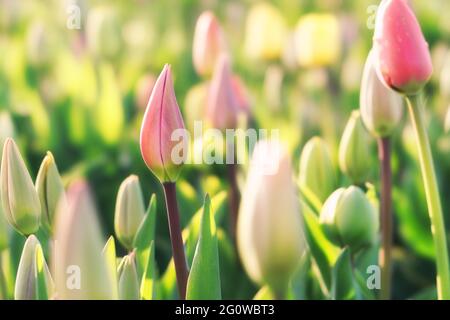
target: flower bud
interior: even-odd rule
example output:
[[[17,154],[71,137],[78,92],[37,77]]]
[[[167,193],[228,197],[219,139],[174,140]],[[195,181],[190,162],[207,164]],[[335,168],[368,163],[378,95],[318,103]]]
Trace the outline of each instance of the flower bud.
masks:
[[[299,65],[303,67],[320,67],[332,65],[336,63],[340,57],[341,51],[341,33],[338,19],[333,14],[322,14],[312,13],[301,17],[297,25],[295,35],[297,58]]]
[[[364,69],[360,93],[360,109],[362,119],[367,129],[376,137],[385,137],[391,135],[393,131],[399,123],[403,114],[403,98],[397,93],[385,87],[379,79],[374,66],[374,54],[372,50],[368,56]]]
[[[141,187],[137,176],[133,175],[124,180],[119,189],[116,202],[114,224],[115,232],[120,242],[130,251],[133,247],[134,238],[145,214],[145,210]]]
[[[25,235],[31,234],[37,231],[39,227],[41,208],[39,199],[31,178],[18,149],[14,141],[9,137],[4,144],[1,167],[1,198],[4,212],[7,220],[16,230]]]
[[[204,11],[199,17],[197,21],[194,34],[193,49],[193,61],[195,69],[199,75],[206,76],[211,75],[220,54],[226,51],[226,45],[223,33],[215,15],[210,11]]]
[[[34,235],[30,235],[26,241],[23,248],[16,276],[14,296],[15,300],[46,300],[52,297],[54,289],[54,285],[46,262],[43,253],[42,248],[37,238]]]
[[[176,181],[182,165],[187,156],[187,140],[184,133],[185,128],[181,114],[176,99],[174,91],[171,73],[171,69],[169,65],[165,65],[163,70],[157,80],[154,87],[143,119],[140,136],[140,143],[141,153],[144,160],[149,169],[163,182],[168,181]],[[183,146],[180,152],[180,142]],[[178,140],[173,138],[172,136],[177,136]],[[179,129],[183,130],[179,132]]]
[[[140,289],[135,259],[135,253],[133,252],[128,255],[124,257],[120,264],[118,268],[118,277],[119,299],[122,300],[139,300],[140,294]]]
[[[299,202],[296,195],[292,177],[292,170],[290,158],[285,148],[276,141],[260,141],[254,148],[246,183],[243,194],[238,218],[237,231],[237,239],[238,249],[245,268],[250,277],[257,283],[269,285],[275,292],[282,293],[295,269],[304,250],[303,228],[300,213]]]
[[[342,136],[339,147],[339,164],[342,171],[349,176],[353,183],[358,184],[363,183],[368,175],[371,167],[370,163],[369,136],[362,123],[359,111],[353,111]]]
[[[53,156],[51,152],[48,152],[42,163],[36,179],[36,189],[39,197],[42,210],[41,224],[47,231],[51,232],[58,203],[61,201],[66,201],[65,196],[65,192],[63,184],[57,167]]]
[[[71,185],[67,192],[67,203],[59,203],[56,214],[54,234],[55,244],[52,257],[55,259],[53,263],[56,288],[60,299],[78,300],[79,299],[96,300],[115,299],[113,280],[114,276],[108,267],[106,258],[102,253],[104,243],[97,218],[97,213],[87,183],[80,181]]]
[[[287,27],[283,17],[277,8],[268,3],[262,2],[252,6],[249,12],[246,23],[245,46],[246,51],[250,58],[253,58],[261,60],[270,60],[279,58],[283,52],[287,35]]]
[[[9,240],[8,227],[7,222],[4,217],[3,207],[2,206],[0,202],[0,256],[4,249],[8,248],[8,238]],[[1,199],[1,194],[0,197]]]
[[[376,56],[376,67],[381,79],[390,88],[405,94],[415,94],[427,83],[431,76],[432,72],[432,66],[430,52],[418,22],[407,0],[383,0],[378,10],[376,21],[374,36],[374,48]]]
[[[117,15],[113,8],[105,6],[92,9],[90,9],[87,17],[86,28],[86,35],[88,48],[96,57],[114,58],[119,52],[122,45],[121,30]]]
[[[325,141],[319,137],[312,137],[305,145],[302,152],[300,160],[299,182],[301,187],[306,188],[313,192],[321,202],[324,202],[329,195],[335,190],[336,181],[335,172],[329,149]]]
[[[235,85],[234,85],[228,56],[221,55],[215,69],[212,81],[211,80],[210,90],[207,102],[207,107],[206,116],[213,126],[218,129],[232,129],[236,127],[237,123],[238,114],[240,110],[238,97],[235,91]]]
[[[328,238],[337,245],[344,246],[348,246],[355,251],[365,246],[372,244],[376,239],[378,228],[379,226],[377,212],[364,193],[357,187],[351,186],[347,188],[340,188],[331,194],[322,208],[320,215],[320,222],[323,229]]]

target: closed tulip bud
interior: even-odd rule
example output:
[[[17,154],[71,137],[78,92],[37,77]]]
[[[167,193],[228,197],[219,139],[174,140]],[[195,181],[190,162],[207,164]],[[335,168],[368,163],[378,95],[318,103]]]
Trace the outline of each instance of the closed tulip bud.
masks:
[[[376,56],[377,68],[380,77],[388,87],[407,95],[415,94],[427,83],[431,76],[432,72],[432,64],[429,49],[422,32],[419,24],[407,0],[383,0],[378,10],[374,35],[374,48]]]
[[[302,152],[300,160],[299,182],[301,187],[305,188],[314,193],[321,202],[324,202],[329,195],[335,190],[336,181],[335,172],[329,149],[325,141],[318,137],[314,137],[305,144]]]
[[[18,149],[13,139],[7,138],[4,144],[1,167],[1,198],[4,212],[7,220],[16,230],[25,235],[31,234],[37,231],[39,227],[41,208],[39,199],[31,178]]]
[[[171,69],[169,65],[165,65],[163,70],[157,80],[154,87],[143,119],[140,136],[140,147],[142,156],[149,169],[163,182],[172,181],[176,181],[180,171],[181,165],[185,160],[187,156],[187,141],[184,130],[185,128],[181,113],[177,103],[174,91],[171,73]],[[177,132],[182,136],[173,137]],[[179,143],[183,143],[180,151],[179,147]]]
[[[287,36],[287,27],[283,17],[277,8],[268,3],[263,2],[255,5],[251,8],[246,20],[245,48],[248,55],[252,58],[263,60],[271,60],[279,58],[283,52]]]
[[[0,202],[0,254],[1,256],[1,252],[8,247],[8,236],[9,238],[8,231],[8,227],[7,222],[4,217],[3,207],[2,206]]]
[[[55,223],[54,236],[55,242],[53,254],[54,260],[53,264],[56,290],[60,299],[76,300],[81,299],[95,300],[116,299],[114,288],[112,269],[108,267],[106,258],[102,253],[104,243],[97,218],[97,213],[86,182],[79,181],[71,185],[67,192],[67,202],[58,206]]]
[[[56,211],[59,201],[65,201],[65,190],[57,167],[53,156],[51,152],[48,152],[42,163],[36,179],[36,189],[40,200],[42,211],[41,224],[47,231],[51,232]]]
[[[135,257],[135,253],[133,252],[128,255],[124,257],[120,264],[118,268],[118,278],[119,300],[138,300],[140,296],[140,289],[137,271]]]
[[[364,69],[360,93],[360,110],[362,119],[367,129],[376,137],[386,137],[392,134],[393,130],[398,126],[403,114],[403,98],[397,93],[385,87],[379,79],[374,66],[374,55],[372,50],[368,56]]]
[[[194,34],[193,51],[193,61],[195,69],[199,75],[206,76],[211,75],[216,64],[220,54],[226,51],[226,45],[223,33],[218,21],[214,14],[210,11],[204,11],[199,17],[197,21]]]
[[[45,260],[41,246],[37,238],[34,235],[30,235],[26,241],[23,248],[16,276],[14,298],[17,300],[45,300],[52,297],[54,290],[54,286],[49,269]]]
[[[238,249],[245,268],[250,277],[257,283],[269,285],[277,294],[283,294],[287,284],[295,269],[304,250],[303,228],[301,218],[298,199],[296,195],[292,177],[291,161],[287,152],[281,144],[275,141],[261,141],[255,146],[241,202],[237,228],[237,239]]]
[[[339,164],[342,171],[356,184],[360,184],[364,182],[371,168],[370,159],[369,140],[369,136],[363,125],[359,111],[353,111],[342,136],[339,147]]]
[[[297,59],[300,66],[307,67],[320,67],[332,65],[336,63],[340,57],[341,53],[341,39],[342,39],[339,22],[336,16],[329,14],[322,14],[312,13],[301,17],[296,27],[295,36]]]
[[[87,17],[86,28],[86,35],[88,48],[95,56],[107,58],[114,58],[119,52],[122,45],[121,30],[117,15],[113,8],[107,6],[90,9]]]
[[[237,123],[238,114],[240,111],[239,101],[236,93],[229,61],[228,57],[226,55],[222,55],[219,60],[215,70],[213,78],[211,82],[209,95],[207,103],[207,108],[206,115],[208,119],[215,128],[222,129],[232,129],[236,127]]]
[[[115,233],[122,244],[130,251],[133,247],[134,238],[145,214],[145,210],[141,187],[137,176],[133,175],[124,180],[119,189],[116,202],[114,223]]]
[[[349,246],[352,250],[356,251],[373,243],[376,239],[378,228],[379,226],[377,212],[364,193],[358,187],[352,186],[348,188],[341,188],[332,193],[325,203],[320,214],[320,222],[323,229],[328,238],[337,245],[344,246]]]

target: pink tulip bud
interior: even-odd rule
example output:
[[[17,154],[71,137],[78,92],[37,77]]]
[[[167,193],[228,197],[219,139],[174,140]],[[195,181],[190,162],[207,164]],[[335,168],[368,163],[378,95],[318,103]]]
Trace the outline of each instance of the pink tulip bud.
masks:
[[[215,68],[213,78],[210,85],[210,90],[207,103],[206,117],[216,129],[231,129],[236,127],[238,114],[241,108],[240,105],[241,101],[236,90],[236,84],[233,78],[228,55],[222,55],[219,60]]]
[[[378,11],[374,37],[374,47],[377,59],[377,70],[387,86],[395,90],[405,94],[415,94],[424,86],[431,76],[432,70],[432,65],[428,45],[425,40],[419,24],[411,8],[406,0],[383,0]]]
[[[163,182],[168,181],[175,181],[178,175],[181,165],[184,161],[187,155],[187,148],[185,144],[186,140],[182,130],[185,128],[181,113],[176,98],[174,91],[170,65],[166,64],[163,69],[156,82],[149,100],[142,124],[140,138],[140,143],[141,153],[144,160],[149,169]],[[179,151],[180,137],[184,147]],[[173,133],[178,129],[180,129],[181,136]],[[177,150],[173,149],[177,146]]]
[[[213,13],[209,11],[206,11],[201,14],[197,21],[194,35],[193,50],[193,60],[194,66],[198,74],[204,76],[210,76],[215,65],[220,54],[226,50],[226,43],[221,28],[217,19]]]

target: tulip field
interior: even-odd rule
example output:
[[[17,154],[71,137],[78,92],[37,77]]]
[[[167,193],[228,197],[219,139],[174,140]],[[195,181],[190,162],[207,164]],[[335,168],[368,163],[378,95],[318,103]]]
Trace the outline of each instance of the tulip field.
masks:
[[[0,0],[0,300],[450,300],[450,41],[449,0],[283,0],[279,1],[261,0],[154,0],[50,0],[46,1]]]

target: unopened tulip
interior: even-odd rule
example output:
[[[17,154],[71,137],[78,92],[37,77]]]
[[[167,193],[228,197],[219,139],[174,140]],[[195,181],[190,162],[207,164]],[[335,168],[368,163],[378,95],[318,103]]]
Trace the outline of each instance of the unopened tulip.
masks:
[[[365,194],[358,187],[352,186],[348,188],[341,188],[332,193],[325,203],[320,214],[320,222],[324,231],[329,239],[336,244],[342,246],[347,246],[356,251],[373,243],[376,238],[379,225],[378,220],[378,216],[375,209]]]
[[[5,216],[8,221],[16,230],[25,235],[31,234],[37,231],[39,226],[41,211],[40,201],[28,171],[17,147],[15,143],[12,139],[8,138],[5,142],[3,150],[1,169],[1,199]]]
[[[302,152],[300,160],[299,182],[301,187],[309,189],[323,203],[329,195],[335,190],[336,182],[335,171],[329,149],[325,141],[319,137],[314,137],[305,144]]]
[[[277,141],[261,141],[254,148],[246,183],[243,193],[238,219],[237,232],[237,239],[238,249],[245,268],[250,277],[257,283],[269,285],[277,294],[283,294],[287,284],[298,263],[304,249],[303,231],[298,199],[296,195],[293,182],[291,162],[287,150]]]
[[[246,23],[245,46],[246,51],[250,58],[253,58],[261,60],[271,60],[279,58],[283,52],[287,36],[287,27],[283,17],[279,10],[270,4],[265,2],[261,2],[254,5],[249,12]]]
[[[367,129],[376,137],[385,137],[391,135],[394,129],[398,126],[403,114],[403,98],[397,93],[385,87],[378,77],[374,64],[374,54],[371,50],[367,59],[365,66],[361,85],[360,98],[360,109],[362,119]]]
[[[23,248],[16,276],[14,298],[17,300],[45,300],[52,297],[54,290],[54,286],[49,269],[45,260],[41,246],[37,238],[33,235],[30,235],[26,241]]]
[[[205,11],[198,18],[195,29],[193,47],[193,60],[194,66],[198,74],[203,76],[207,76],[211,75],[216,64],[220,54],[226,51],[226,45],[223,33],[216,17],[211,11]]]
[[[58,298],[74,300],[83,299],[101,300],[117,298],[114,293],[113,275],[107,265],[106,257],[102,253],[104,241],[103,241],[95,207],[90,194],[89,188],[85,182],[79,181],[71,185],[67,192],[67,202],[58,206],[55,223],[54,235],[55,241],[53,256],[54,276]]]
[[[173,137],[172,136],[176,130],[185,130],[184,124],[174,91],[171,73],[171,69],[169,65],[165,65],[154,87],[143,119],[140,137],[140,143],[141,153],[146,164],[151,171],[163,182],[176,180],[181,169],[181,165],[184,161],[187,155],[187,141],[180,142],[179,139],[186,140],[181,131],[180,132],[181,136]],[[178,149],[181,142],[183,145],[180,152]]]
[[[364,182],[371,168],[370,160],[369,137],[368,133],[364,127],[361,119],[360,112],[355,110],[353,111],[342,136],[339,147],[339,164],[342,171],[349,176],[353,183],[360,184]]]
[[[219,60],[214,72],[213,78],[211,82],[209,95],[208,97],[206,114],[207,118],[214,127],[220,129],[232,129],[236,127],[237,123],[238,114],[240,111],[240,107],[238,97],[235,90],[229,59],[226,55],[222,55]]]
[[[36,188],[40,201],[42,210],[41,223],[44,228],[48,231],[52,230],[54,218],[59,201],[65,201],[65,193],[64,186],[53,156],[51,152],[48,152],[42,163],[36,179]]]
[[[331,14],[322,14],[312,13],[301,17],[297,25],[295,35],[297,58],[299,65],[305,67],[320,67],[332,65],[336,63],[340,57],[341,51],[341,34],[339,22],[336,16]]]
[[[135,259],[135,253],[133,252],[128,255],[124,257],[120,264],[118,268],[118,279],[119,299],[124,300],[138,300],[140,296],[140,289],[137,271]]]
[[[381,78],[388,87],[407,95],[416,94],[427,82],[430,78],[432,73],[432,67],[431,58],[428,46],[414,13],[407,0],[383,0],[378,10],[375,28],[374,39],[374,48],[376,56],[377,68]]]
[[[115,232],[118,238],[125,247],[130,251],[133,247],[133,241],[145,214],[144,202],[138,176],[132,175],[124,180],[119,189],[116,202],[114,224]]]
[[[0,255],[2,251],[8,247],[8,227],[7,222],[4,217],[3,207],[2,206],[0,202]]]

